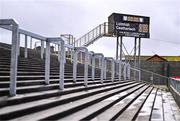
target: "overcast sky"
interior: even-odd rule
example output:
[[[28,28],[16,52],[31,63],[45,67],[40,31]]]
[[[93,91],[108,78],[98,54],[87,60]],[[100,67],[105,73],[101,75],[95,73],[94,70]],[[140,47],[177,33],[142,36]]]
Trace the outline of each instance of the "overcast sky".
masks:
[[[19,24],[21,28],[46,36],[51,37],[56,37],[62,34],[71,34],[78,38],[80,37],[103,22],[107,22],[107,19],[110,14],[114,12],[118,13],[131,14],[141,15],[150,17],[150,29],[151,39],[142,39],[142,55],[151,55],[155,54],[164,55],[180,55],[180,0],[0,0],[0,18],[14,18]],[[107,56],[115,56],[115,48],[116,38],[101,38],[92,45],[88,47],[88,49],[97,52],[103,52]],[[133,47],[134,39],[132,38],[124,38],[123,42],[124,42],[129,52],[130,52]],[[1,36],[0,41],[7,42],[11,40],[9,39],[5,40],[2,36],[8,33],[1,30]]]

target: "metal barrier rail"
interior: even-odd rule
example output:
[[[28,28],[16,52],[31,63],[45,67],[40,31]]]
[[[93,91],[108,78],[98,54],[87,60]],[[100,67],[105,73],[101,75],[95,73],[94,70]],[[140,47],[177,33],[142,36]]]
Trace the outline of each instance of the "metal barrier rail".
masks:
[[[180,93],[180,81],[172,78],[161,75],[147,70],[142,69],[138,70],[140,69],[133,69],[136,70],[139,74],[139,78],[142,78],[139,80],[142,80],[146,82],[150,83],[154,85],[160,85],[167,86],[169,88],[171,86],[178,92]],[[134,74],[133,76],[133,73],[130,74],[132,74],[131,78],[136,78],[137,81],[138,76],[137,78],[137,72],[135,76]]]
[[[82,46],[86,47],[91,44],[96,40],[104,36],[108,35],[108,24],[107,22],[103,22],[105,23],[101,24],[95,28],[93,29],[89,32],[78,39],[76,40],[74,45],[77,47],[82,47]]]
[[[19,53],[20,45],[20,34],[24,34],[25,36],[25,47],[24,56],[26,59],[28,54],[27,45],[27,37],[30,36],[31,38],[35,38],[40,40],[41,42],[41,59],[43,59],[44,49],[44,42],[46,42],[46,48],[45,71],[45,81],[48,85],[49,84],[50,70],[50,43],[52,43],[60,45],[61,49],[61,52],[59,52],[61,57],[60,64],[60,72],[59,76],[60,80],[59,82],[60,86],[60,90],[64,88],[64,46],[64,42],[60,37],[56,38],[47,38],[37,34],[21,29],[20,29],[18,24],[12,19],[0,19],[0,27],[4,29],[6,29],[12,31],[12,39],[11,54],[10,73],[10,87],[9,94],[12,96],[16,95],[16,90],[17,72],[17,66]]]
[[[106,67],[105,63],[107,60],[111,60],[111,80],[114,81],[115,71],[114,63],[118,62],[111,57],[105,58],[103,54],[98,54],[90,52],[89,52],[87,48],[83,47],[74,47],[73,45],[65,44],[64,40],[63,39],[59,37],[51,38],[44,37],[40,35],[20,29],[17,23],[12,19],[0,19],[0,27],[8,30],[12,31],[12,36],[11,57],[10,78],[10,89],[9,94],[12,96],[16,95],[16,91],[17,73],[17,66],[20,46],[20,34],[24,34],[25,36],[25,50],[24,57],[27,58],[28,56],[27,43],[27,39],[28,35],[29,37],[37,39],[41,41],[41,59],[43,59],[44,51],[44,45],[46,42],[45,71],[45,83],[49,85],[50,73],[50,45],[51,43],[57,45],[59,49],[58,50],[58,57],[60,65],[59,70],[60,68],[59,75],[59,89],[63,90],[64,88],[64,68],[66,52],[65,53],[65,48],[67,48],[71,50],[71,58],[73,61],[73,78],[74,82],[76,82],[77,70],[77,52],[79,51],[83,51],[85,52],[84,73],[84,82],[85,86],[88,86],[88,67],[89,63],[88,56],[92,60],[94,55],[95,56],[99,56],[99,62],[101,62],[101,64],[99,63],[100,68],[101,66],[101,76],[100,74],[101,79],[101,83],[103,83],[105,75],[104,72],[106,73],[107,69],[108,68],[104,68],[104,66]],[[92,29],[93,35],[93,37],[95,37],[95,33],[94,33],[96,30],[96,35],[97,37],[98,33],[99,30],[99,34],[107,33],[104,31],[108,29],[106,29],[106,25],[104,22],[104,26],[102,25],[101,25],[93,30]],[[128,75],[126,70],[125,68],[123,74],[125,75],[124,79],[126,79],[126,75]],[[121,71],[119,71],[119,75],[123,75]],[[126,68],[127,63],[124,63],[124,67]],[[101,26],[105,27],[104,28],[103,30]],[[90,65],[95,66],[93,63]],[[93,56],[89,56],[90,53]],[[121,68],[120,70],[122,70],[122,65]]]
[[[174,78],[169,78],[169,85],[172,86],[180,95],[180,80],[172,79]]]

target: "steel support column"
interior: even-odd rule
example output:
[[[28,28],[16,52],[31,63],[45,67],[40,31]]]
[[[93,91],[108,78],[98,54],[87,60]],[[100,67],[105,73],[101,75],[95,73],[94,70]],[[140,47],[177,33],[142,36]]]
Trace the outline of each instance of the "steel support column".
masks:
[[[77,71],[77,52],[78,51],[74,50],[73,61],[73,82],[76,83]]]
[[[45,83],[48,84],[49,84],[50,72],[50,42],[48,41],[46,41],[46,52],[45,56],[46,54],[45,61]]]
[[[122,47],[123,41],[122,43],[123,38],[124,37],[120,36],[120,61],[122,61]]]
[[[115,62],[113,58],[111,61],[111,80],[113,83],[114,79],[114,74],[115,64],[114,66]]]
[[[41,40],[41,59],[43,59],[44,51],[44,41]],[[49,46],[50,46],[50,45],[49,44]]]
[[[32,37],[30,37],[30,49],[32,49]]]
[[[121,79],[121,74],[122,68],[121,63],[122,65],[122,61],[120,59],[119,64],[119,82]]]
[[[65,70],[64,65],[64,61],[65,55],[64,57],[65,53],[64,55],[65,52],[64,41],[61,41],[60,44],[60,50],[59,55],[60,53],[59,57],[60,55],[60,65],[59,70],[60,68],[59,73],[59,78],[60,76],[59,83],[60,84],[59,87],[62,91],[64,88],[64,68]]]
[[[126,79],[126,63],[124,61],[123,66],[123,77],[125,81]]]
[[[19,41],[18,43],[19,39],[18,25],[14,26],[13,24],[12,29],[12,40],[11,53],[11,57],[10,72],[10,96],[15,96],[16,94],[16,84],[17,76],[16,78],[17,74],[17,69],[18,57]]]
[[[104,78],[106,81],[106,71],[107,67],[106,69],[107,65],[107,61],[108,60],[104,59]]]
[[[92,56],[92,80],[94,80],[95,72],[95,58],[96,57]]]
[[[141,69],[140,64],[141,58],[140,60],[141,52],[141,38],[139,38],[139,42],[138,46],[139,44],[138,48],[139,46],[138,51],[138,69],[140,70]],[[141,80],[141,70],[139,73],[139,80]]]
[[[136,57],[137,45],[137,38],[135,36],[134,45],[134,67],[135,69],[137,65],[136,64]],[[134,71],[134,79],[136,79],[136,71]]]
[[[118,56],[120,55],[118,55],[119,47],[119,36],[117,34],[117,36],[116,49],[116,60],[118,60]]]
[[[27,35],[25,35],[25,44],[24,57],[27,58],[28,57],[28,53],[27,44]]]

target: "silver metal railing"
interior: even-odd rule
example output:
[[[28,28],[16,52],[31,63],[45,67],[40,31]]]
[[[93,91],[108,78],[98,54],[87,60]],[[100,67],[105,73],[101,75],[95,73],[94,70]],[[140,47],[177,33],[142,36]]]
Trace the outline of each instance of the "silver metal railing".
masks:
[[[101,24],[95,28],[93,29],[89,32],[78,39],[76,40],[74,45],[77,47],[84,47],[82,46],[86,47],[88,46],[98,39],[104,36],[109,36],[108,33],[108,24],[107,22],[103,22],[105,23]]]
[[[179,94],[180,92],[180,80],[172,79],[174,78],[170,78],[168,79],[169,81],[169,85],[173,87]]]
[[[45,71],[45,81],[48,85],[49,84],[50,70],[50,43],[58,44],[61,48],[60,57],[61,55],[60,66],[60,72],[59,76],[60,80],[59,82],[60,86],[60,89],[63,89],[64,87],[64,49],[64,41],[60,38],[50,38],[44,37],[40,35],[24,30],[19,28],[19,25],[12,19],[0,19],[0,27],[4,29],[6,29],[12,31],[12,39],[11,54],[10,73],[10,87],[9,94],[12,96],[16,95],[16,89],[17,73],[17,69],[18,59],[20,47],[20,34],[26,35],[25,36],[25,45],[24,56],[26,59],[28,55],[27,43],[27,39],[28,35],[29,37],[37,39],[41,41],[41,57],[43,60],[44,50],[44,44],[46,41],[46,48]]]
[[[176,91],[180,93],[180,80],[172,79],[174,78],[164,76],[150,71],[142,69],[138,70],[140,69],[135,69],[131,67],[131,79],[135,80],[139,80],[146,81],[144,82],[150,83],[154,85],[160,86],[164,86],[168,87],[172,86]]]
[[[25,47],[24,56],[26,59],[28,55],[27,44],[27,37],[35,38],[40,40],[41,44],[41,57],[43,60],[44,52],[44,44],[46,44],[45,59],[45,80],[46,84],[49,84],[50,74],[50,44],[54,44],[58,46],[58,57],[60,65],[59,78],[59,88],[63,90],[64,88],[64,66],[66,59],[65,60],[66,55],[65,48],[70,49],[71,53],[71,59],[73,62],[73,81],[76,82],[77,76],[77,56],[78,52],[84,52],[84,59],[85,57],[84,64],[84,82],[85,86],[88,86],[88,65],[92,65],[92,70],[95,65],[96,65],[93,61],[94,57],[98,55],[99,61],[99,66],[101,70],[101,75],[100,73],[101,80],[100,80],[102,84],[106,77],[106,73],[110,69],[111,75],[111,80],[114,81],[115,75],[116,74],[118,74],[119,78],[120,81],[121,79],[121,74],[123,78],[123,80],[130,79],[138,80],[142,80],[151,83],[155,85],[164,85],[168,86],[169,85],[171,86],[179,92],[180,92],[180,81],[176,80],[145,70],[132,68],[129,64],[129,63],[118,61],[120,60],[115,60],[111,57],[104,57],[103,54],[98,54],[91,52],[88,51],[87,48],[83,47],[74,47],[73,45],[65,44],[64,40],[61,37],[53,38],[44,37],[40,35],[20,29],[18,25],[14,20],[10,19],[0,19],[0,27],[8,30],[12,31],[12,37],[11,56],[10,77],[10,95],[16,95],[16,89],[17,71],[17,67],[19,51],[20,39],[19,35],[24,33],[25,37]],[[105,34],[107,29],[102,29],[105,25],[104,26],[100,25],[99,28],[94,29],[91,34],[93,33],[93,37],[96,37],[104,33],[101,31],[106,31],[104,32]],[[115,64],[119,64],[118,68],[120,69],[115,70]],[[109,66],[111,67],[108,70],[108,68],[107,65],[108,60],[109,62],[110,60]],[[91,76],[93,77],[94,73],[94,71]],[[97,32],[96,34],[93,32]],[[90,38],[90,34],[89,32],[89,36]],[[91,42],[94,41],[93,39]]]

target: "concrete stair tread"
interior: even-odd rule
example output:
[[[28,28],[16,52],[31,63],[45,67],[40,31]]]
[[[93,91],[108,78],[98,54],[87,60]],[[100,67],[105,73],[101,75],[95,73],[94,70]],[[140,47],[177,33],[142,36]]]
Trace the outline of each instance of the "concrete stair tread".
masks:
[[[137,90],[133,93],[130,94],[130,95],[123,99],[117,102],[110,108],[109,108],[103,112],[101,112],[98,116],[94,117],[92,117],[92,120],[103,120],[101,121],[106,120],[110,120],[117,114],[121,111],[122,112],[126,106],[129,106],[129,104],[134,98],[136,96],[142,92],[142,91],[148,87],[148,85],[146,85],[141,88]],[[126,95],[126,93],[125,93],[121,95]]]
[[[176,119],[171,107],[170,102],[168,98],[167,93],[166,94],[163,90],[162,92],[163,106],[164,117],[165,121],[176,121]]]
[[[50,103],[54,103],[64,99],[67,98],[67,99],[70,98],[67,93],[67,95],[63,95],[57,98],[58,97],[54,97],[49,99],[44,99],[40,101],[40,100],[27,103],[17,105],[13,106],[6,106],[8,107],[1,108],[0,113],[1,117],[0,115],[1,118],[3,114],[9,114],[11,112],[19,110],[17,109],[21,110],[26,109],[32,107],[38,106],[39,107]],[[84,94],[88,96],[80,100],[74,101],[76,102],[80,102],[75,104],[76,105],[78,105],[80,103],[84,103],[84,102],[93,100],[102,96],[104,96],[104,91],[101,92],[97,94],[89,96],[89,94],[87,94],[93,92],[93,90],[89,90],[88,92],[86,91],[78,92],[78,94]],[[105,94],[110,94],[117,91],[124,89],[122,88],[127,89],[125,88],[130,87],[134,84],[131,85],[123,86],[120,88],[110,89],[113,87],[108,87],[105,89],[109,88],[109,90],[107,90]],[[100,88],[96,89],[94,89],[94,93],[95,92],[99,90],[106,90],[103,88],[98,89]],[[74,94],[68,94],[75,97],[77,97],[76,93]],[[69,103],[65,104],[64,104],[61,106],[69,105]],[[72,106],[67,106],[67,108],[69,108]],[[121,85],[120,83],[119,85]],[[118,88],[118,85],[117,86]]]
[[[123,92],[110,97],[91,106],[87,107],[86,108],[79,111],[69,116],[62,119],[60,120],[67,120],[67,121],[72,119],[77,121],[79,120],[83,120],[83,118],[85,118],[87,116],[91,115],[101,109],[108,105],[109,105],[119,98],[123,98],[123,96],[127,95],[127,97],[129,93],[134,91],[134,90],[139,88],[140,87],[144,85],[142,84],[139,85]]]
[[[157,88],[154,88],[148,98],[143,106],[140,111],[136,119],[136,121],[145,121],[150,120],[151,116],[151,112],[153,108],[153,106],[155,99],[157,91]]]
[[[180,109],[174,99],[171,93],[170,92],[166,92],[167,97],[170,104],[171,109],[174,116],[176,120],[176,121],[180,121]]]
[[[67,88],[64,90],[63,91],[58,89],[54,89],[46,91],[38,92],[34,92],[22,94],[20,94],[14,97],[3,96],[1,97],[0,98],[2,105],[3,106],[10,105],[14,105],[13,101],[17,103],[14,104],[25,102],[33,101],[39,99],[43,99],[47,97],[53,97],[57,95],[62,95],[70,93],[72,93],[84,90],[88,90],[104,87],[106,88],[106,86],[109,87],[114,85],[115,87],[118,84],[131,84],[135,83],[134,81],[130,82],[123,81],[119,81],[117,82],[111,83],[99,84],[101,83],[94,85],[90,85],[86,88],[83,86],[73,87]],[[4,105],[5,104],[7,105]]]
[[[51,87],[59,85],[60,84],[50,84],[48,85],[39,85],[29,86],[25,87],[27,86],[21,87],[17,87],[17,90],[27,89],[31,88],[35,88],[46,87]],[[5,90],[9,90],[9,88],[0,88],[0,91]],[[74,84],[72,82],[69,82],[65,83],[65,85],[72,84]],[[76,82],[76,84],[81,84],[85,82],[83,82]],[[98,81],[92,81],[95,82],[100,82]]]
[[[55,115],[56,114],[60,112],[63,112],[69,110],[78,106],[80,106],[86,103],[91,102],[104,96],[104,95],[113,94],[111,93],[116,92],[122,90],[123,88],[125,89],[129,86],[126,86],[112,90],[107,91],[106,93],[102,92],[95,95],[88,96],[82,99],[78,100],[68,103],[61,105],[55,106],[57,107],[52,107],[48,109],[41,111],[25,116],[19,118],[16,120],[28,120],[30,116],[31,117],[35,117],[31,120],[39,120],[46,117]]]
[[[143,104],[144,100],[145,102],[151,92],[153,88],[151,87],[150,87],[147,89],[134,101],[133,102],[117,119],[118,120],[123,120],[121,121],[130,120],[128,121],[133,120],[136,118],[136,114],[137,114],[139,109],[140,109]]]
[[[28,97],[31,97],[39,95],[44,95],[57,92],[63,92],[61,91],[63,90],[55,89],[51,89],[53,90],[49,90],[40,92],[36,92],[21,94],[17,94],[19,95],[11,97],[5,96],[2,97],[6,97],[6,101],[10,101],[16,99],[20,99]],[[111,83],[107,83],[103,84],[103,86],[104,87],[105,86],[109,86],[119,84],[132,83],[136,83],[134,81],[130,82],[120,81],[116,81],[118,82]],[[64,92],[68,91],[69,90],[74,90],[72,89],[76,90],[77,88],[82,89],[80,88],[84,89],[86,87],[82,86],[77,86],[79,87],[74,87],[66,88],[66,89],[62,91]],[[99,83],[99,84],[94,85],[90,85],[86,88],[88,89],[92,87],[99,87],[100,84],[101,86],[102,86],[102,84]]]
[[[164,120],[163,111],[163,107],[162,94],[161,90],[158,90],[155,101],[154,106],[152,112],[151,120],[153,121],[157,120],[162,121]]]
[[[20,81],[18,80],[17,79],[17,83],[22,83],[35,82],[45,82],[45,80],[41,79],[43,80],[24,80],[26,81],[22,80]],[[7,84],[5,83],[9,84],[11,82],[9,81],[0,81],[0,84]],[[66,78],[65,77],[64,82],[68,81],[72,81],[72,79],[70,78]],[[59,81],[59,79],[50,79],[49,82]],[[83,80],[85,78],[77,78],[77,81]],[[95,80],[100,80],[100,78],[98,77],[96,77]],[[93,78],[88,78],[88,80],[91,80]]]

